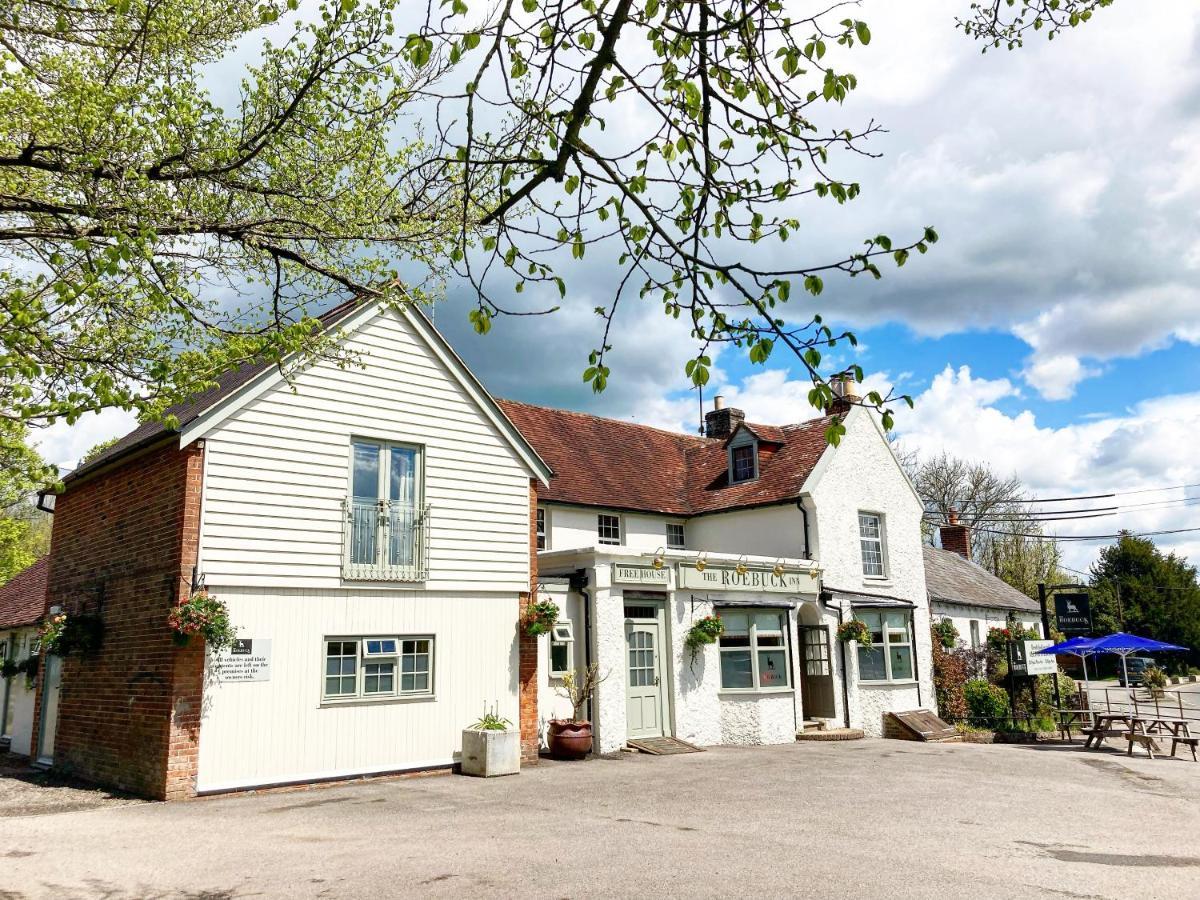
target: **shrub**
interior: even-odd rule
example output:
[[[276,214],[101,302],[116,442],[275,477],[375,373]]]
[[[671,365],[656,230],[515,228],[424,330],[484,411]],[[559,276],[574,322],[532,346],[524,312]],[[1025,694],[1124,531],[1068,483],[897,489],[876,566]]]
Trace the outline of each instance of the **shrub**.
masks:
[[[934,643],[938,643],[946,649],[954,649],[959,639],[959,633],[953,623],[949,618],[944,618],[939,621],[931,625],[931,631]]]
[[[959,654],[948,652],[944,646],[935,639],[932,646],[933,675],[936,701],[939,715],[948,722],[961,721],[967,717],[967,706],[964,694],[964,687],[967,681],[967,663],[965,658]]]
[[[973,679],[965,683],[964,695],[971,720],[985,720],[990,722],[1008,718],[1010,713],[1009,700],[1003,689],[982,679]]]
[[[551,601],[543,599],[531,604],[526,609],[521,623],[527,636],[537,636],[548,632],[558,620],[560,613],[559,607]]]
[[[1078,697],[1078,689],[1075,680],[1060,671],[1055,676],[1047,675],[1038,676],[1038,699],[1040,707],[1045,708],[1053,706],[1054,702],[1053,686],[1054,678],[1058,679],[1060,699],[1064,708],[1073,708]]]
[[[1143,674],[1143,682],[1146,688],[1153,694],[1161,694],[1167,685],[1168,681],[1166,672],[1161,668],[1157,666],[1151,666],[1146,669]]]

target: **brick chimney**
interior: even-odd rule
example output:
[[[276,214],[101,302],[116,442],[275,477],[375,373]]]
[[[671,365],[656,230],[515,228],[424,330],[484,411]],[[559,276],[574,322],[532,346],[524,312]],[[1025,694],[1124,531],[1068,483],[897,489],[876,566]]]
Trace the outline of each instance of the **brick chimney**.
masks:
[[[960,523],[958,519],[958,511],[950,508],[947,518],[947,524],[941,526],[939,530],[942,548],[960,555],[969,560],[971,556],[970,545],[970,527]]]
[[[844,374],[831,378],[830,384],[834,397],[827,410],[827,415],[845,416],[860,398],[857,387],[857,383],[852,374]]]
[[[723,439],[729,437],[744,420],[746,416],[742,410],[725,406],[723,395],[716,395],[714,399],[714,406],[713,410],[705,414],[705,437]]]

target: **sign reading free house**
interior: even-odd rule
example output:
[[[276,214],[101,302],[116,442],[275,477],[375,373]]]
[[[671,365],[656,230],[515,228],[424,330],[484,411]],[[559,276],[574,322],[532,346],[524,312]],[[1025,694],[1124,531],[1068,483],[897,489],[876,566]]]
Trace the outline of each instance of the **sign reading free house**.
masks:
[[[692,563],[680,563],[678,567],[678,583],[679,587],[715,591],[747,591],[785,593],[816,593],[820,589],[817,570],[784,571],[777,576],[771,568],[747,568],[745,572],[740,574],[735,567],[708,565],[702,573]]]
[[[669,577],[668,568],[655,569],[653,566],[629,565],[614,563],[612,567],[612,581],[616,583],[650,584],[667,585]]]
[[[271,658],[271,639],[236,639],[231,648],[211,657],[210,662],[210,670],[219,682],[257,682],[270,680]]]

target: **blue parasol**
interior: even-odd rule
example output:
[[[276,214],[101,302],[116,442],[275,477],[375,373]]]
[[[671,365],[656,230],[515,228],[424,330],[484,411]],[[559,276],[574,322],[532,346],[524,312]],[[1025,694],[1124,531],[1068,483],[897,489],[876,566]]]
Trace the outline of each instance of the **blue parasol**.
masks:
[[[1085,696],[1090,707],[1090,683],[1087,670],[1087,657],[1101,651],[1095,649],[1096,640],[1092,638],[1076,637],[1037,651],[1041,654],[1067,654],[1079,657],[1082,663],[1085,686]]]
[[[1121,656],[1126,685],[1129,685],[1127,666],[1127,656],[1139,652],[1186,652],[1188,648],[1122,632],[1119,632],[1091,640],[1091,651],[1098,653],[1113,653]]]

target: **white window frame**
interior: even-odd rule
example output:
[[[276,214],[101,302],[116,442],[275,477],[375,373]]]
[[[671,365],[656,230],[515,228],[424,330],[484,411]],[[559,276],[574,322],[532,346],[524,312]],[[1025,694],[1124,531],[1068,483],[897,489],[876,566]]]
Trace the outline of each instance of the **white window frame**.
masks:
[[[561,677],[574,669],[574,648],[573,625],[570,621],[559,621],[553,625],[549,634],[549,649],[548,664],[551,677]],[[566,649],[566,668],[556,668],[554,662],[554,648],[556,644],[565,645]]]
[[[785,609],[771,607],[716,607],[715,612],[718,616],[733,613],[743,613],[748,615],[749,627],[749,644],[745,647],[721,647],[718,637],[718,653],[721,654],[750,651],[752,681],[751,687],[726,687],[722,681],[719,689],[721,693],[759,694],[789,692],[793,690],[792,675],[790,633],[791,628],[790,617]],[[772,687],[761,687],[760,682],[759,655],[760,651],[783,651],[785,662],[784,672],[786,679],[786,684]],[[775,645],[758,647],[758,626],[755,616],[760,613],[774,613],[782,619],[780,631],[767,630],[767,634],[782,634],[782,646]],[[718,664],[718,678],[722,677],[723,667]]]
[[[597,516],[597,539],[600,544],[608,546],[623,546],[624,530],[622,518],[619,514],[611,514],[599,513]],[[610,538],[605,538],[603,532],[605,519],[610,519],[616,523],[617,538],[614,540]]]
[[[429,509],[424,502],[425,448],[418,444],[357,436],[350,438],[346,497],[343,503],[343,545],[342,578],[350,580],[421,582],[427,579],[429,524]],[[355,524],[354,471],[356,445],[366,445],[378,448],[380,460],[376,497],[379,513],[375,541],[375,560],[371,562],[354,562],[353,552]],[[388,496],[392,449],[410,451],[413,455],[412,564],[391,564],[387,557],[389,545],[388,528],[394,527],[390,517],[393,503]]]
[[[321,705],[357,703],[392,702],[412,699],[432,699],[435,695],[435,664],[436,640],[434,634],[418,634],[340,636],[334,635],[323,637],[321,645]],[[327,676],[328,645],[332,643],[355,643],[355,692],[351,694],[328,694]],[[428,680],[426,689],[405,691],[402,687],[402,680],[405,673],[403,669],[405,657],[428,656]],[[392,690],[388,692],[366,692],[367,666],[384,664],[393,663]],[[366,643],[374,640],[395,641],[395,652],[369,652]],[[428,654],[423,654],[416,651],[405,652],[405,643],[428,640]],[[339,654],[338,658],[346,658],[347,654]]]
[[[859,682],[867,684],[912,683],[916,681],[916,650],[913,632],[913,613],[912,609],[887,608],[856,609],[855,617],[865,622],[865,616],[879,615],[880,619],[880,632],[883,642],[876,642],[871,649],[858,646]],[[885,678],[863,678],[862,673],[861,654],[882,648],[884,661]],[[900,678],[893,677],[890,650],[894,647],[905,647],[909,648],[910,674]],[[887,624],[888,613],[897,613],[906,617],[905,629],[898,629]],[[894,634],[903,634],[907,640],[891,642],[890,637]]]
[[[666,542],[665,546],[669,549],[686,549],[686,527],[684,522],[667,522],[665,528],[665,536]],[[673,528],[679,529],[679,542],[673,542],[671,532]]]
[[[886,535],[886,519],[883,513],[867,510],[858,510],[857,517],[861,566],[864,579],[879,580],[885,580],[889,577],[888,559]],[[871,542],[877,543],[880,560],[878,573],[868,572],[868,565],[864,544]],[[878,537],[870,537],[863,535],[864,517],[869,517],[875,519],[877,523]]]
[[[730,484],[740,484],[756,480],[759,476],[759,461],[758,442],[751,437],[747,440],[743,439],[731,443],[728,452],[728,471]],[[749,447],[751,457],[752,469],[750,476],[740,478],[736,477],[735,452]]]
[[[549,549],[549,530],[548,528],[549,516],[548,510],[544,507],[538,506],[535,512],[535,520],[536,550],[540,551]]]

